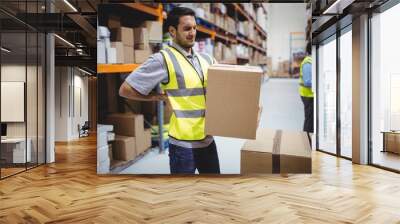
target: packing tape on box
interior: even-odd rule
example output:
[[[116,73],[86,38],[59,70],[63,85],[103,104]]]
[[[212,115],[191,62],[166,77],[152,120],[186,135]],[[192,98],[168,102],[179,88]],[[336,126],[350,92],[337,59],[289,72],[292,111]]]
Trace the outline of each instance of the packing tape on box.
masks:
[[[277,130],[273,139],[273,143],[272,158],[272,173],[280,173],[280,150],[282,135],[282,130]]]

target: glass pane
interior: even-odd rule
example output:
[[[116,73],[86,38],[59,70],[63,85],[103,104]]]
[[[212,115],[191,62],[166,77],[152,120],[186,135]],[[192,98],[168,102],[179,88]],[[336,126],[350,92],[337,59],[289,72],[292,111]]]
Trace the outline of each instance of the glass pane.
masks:
[[[341,131],[341,155],[351,158],[352,156],[352,32],[350,31],[340,36],[340,67],[341,71],[340,84],[340,109]]]
[[[26,157],[29,159],[29,152],[26,151],[26,145],[29,150],[29,143],[27,144],[26,139],[25,101],[26,81],[26,33],[16,33],[1,33],[1,48],[7,50],[1,50],[1,119],[4,131],[1,143],[1,155],[3,163],[2,177],[8,176],[16,173],[25,170]]]
[[[326,44],[320,46],[318,50],[319,63],[318,79],[319,84],[318,88],[319,90],[318,94],[319,114],[319,149],[327,152],[336,153],[336,40],[332,40]]]
[[[38,48],[37,50],[38,42],[38,37],[36,32],[31,32],[27,34],[28,42],[27,49],[28,47],[27,78],[27,93],[26,97],[27,109],[27,132],[28,152],[30,148],[30,151],[28,160],[28,168],[32,167],[37,165],[37,153],[38,145],[37,141],[38,123],[38,118],[37,120],[38,113],[37,109],[38,99],[37,93],[38,87],[38,69],[37,65],[38,61]]]
[[[392,8],[380,14],[375,15],[372,19],[372,78],[371,82],[372,86],[372,140],[373,144],[372,149],[372,163],[398,170],[400,170],[400,107],[399,103],[400,87],[400,70],[398,56],[400,49],[399,41],[400,37],[397,27],[400,20],[400,3]]]
[[[38,164],[42,164],[45,163],[45,61],[46,57],[45,50],[45,34],[39,34],[38,56],[39,60],[38,65],[38,158]]]

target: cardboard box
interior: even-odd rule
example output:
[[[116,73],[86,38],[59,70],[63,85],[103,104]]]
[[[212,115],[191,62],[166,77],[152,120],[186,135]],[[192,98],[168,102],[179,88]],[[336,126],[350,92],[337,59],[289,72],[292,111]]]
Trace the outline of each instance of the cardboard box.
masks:
[[[124,58],[124,63],[128,64],[133,63],[134,63],[134,48],[133,46],[129,46],[125,45],[123,50]]]
[[[111,30],[111,40],[115,42],[121,42],[125,45],[132,46],[134,46],[134,32],[132,28],[126,27],[119,27],[121,28],[116,28]]]
[[[305,132],[267,129],[258,129],[256,140],[250,140],[246,141],[241,150],[241,174],[258,173],[311,173],[311,150],[307,136]]]
[[[151,49],[149,44],[148,43],[145,43],[141,44],[135,44],[135,49],[140,50],[150,50]]]
[[[255,139],[258,125],[257,121],[259,110],[259,105],[260,91],[263,73],[259,67],[250,66],[224,65],[219,64],[210,67],[208,71],[208,82],[206,98],[205,132],[210,135],[251,139]]]
[[[150,149],[151,143],[151,129],[147,129],[137,134],[136,141],[136,149],[137,155],[144,153],[149,147]]]
[[[113,28],[117,28],[121,27],[120,17],[112,16],[111,15],[108,19],[108,23],[107,24],[108,28],[113,29]]]
[[[148,35],[148,42],[153,43],[161,43],[162,41],[162,23],[161,23],[158,21],[145,21],[143,25],[146,27]]]
[[[103,41],[97,41],[97,63],[100,64],[106,63],[107,60],[106,55],[106,51],[105,42]]]
[[[149,49],[148,44],[149,46],[149,36],[147,28],[140,27],[138,28],[134,28],[134,38],[135,42],[134,42],[136,50],[137,49],[140,49],[137,47],[143,46],[144,49]]]
[[[150,129],[145,129],[144,134],[144,138],[145,136],[144,141],[145,139],[144,144],[145,148],[148,149],[151,147],[151,129],[149,128]]]
[[[105,123],[114,125],[114,132],[118,135],[134,137],[136,137],[138,133],[140,133],[144,132],[144,123],[143,116],[142,114],[124,113],[115,113],[108,115],[105,120]]]
[[[110,169],[110,159],[109,159],[99,162],[98,160],[97,165],[97,173],[100,174],[105,174],[109,173]]]
[[[386,132],[384,135],[385,146],[384,150],[390,152],[400,154],[400,133],[396,132],[391,133]]]
[[[116,63],[124,63],[124,44],[121,42],[111,42],[111,47],[115,48],[116,50]]]
[[[151,51],[149,50],[135,50],[135,54],[134,55],[135,59],[135,63],[139,63],[138,64],[145,62],[151,54]]]
[[[136,146],[135,139],[134,137],[124,136],[117,135],[114,142],[113,154],[113,158],[116,160],[120,160],[127,161],[135,159],[136,155]]]
[[[107,58],[107,59],[106,63],[111,64],[113,64],[117,62],[117,57],[116,48],[109,47],[111,48],[106,48]]]
[[[97,162],[99,163],[103,162],[107,160],[111,160],[112,158],[112,146],[111,144],[107,144],[107,145],[101,147],[97,147]]]

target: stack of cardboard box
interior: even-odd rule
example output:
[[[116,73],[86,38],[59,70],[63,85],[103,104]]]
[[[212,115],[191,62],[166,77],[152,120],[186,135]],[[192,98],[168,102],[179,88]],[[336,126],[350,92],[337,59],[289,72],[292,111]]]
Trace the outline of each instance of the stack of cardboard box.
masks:
[[[143,63],[152,53],[150,46],[150,43],[161,43],[162,41],[162,25],[160,22],[156,21],[144,21],[140,27],[134,28],[135,52],[135,63]]]
[[[226,16],[225,19],[225,30],[226,30],[231,33],[234,34],[236,33],[236,25],[235,21],[232,17],[228,16]]]
[[[112,146],[109,141],[113,141],[115,136],[113,132],[113,127],[110,125],[97,124],[97,173],[102,174],[109,173],[110,169],[110,162],[112,159]]]
[[[133,63],[134,61],[134,40],[133,29],[129,27],[119,27],[117,28],[112,28],[111,31],[111,40],[114,42],[111,42],[111,47],[116,49],[115,52],[116,63],[126,63],[124,64]],[[114,22],[113,25],[115,25]]]
[[[97,63],[115,63],[115,58],[111,58],[110,56],[115,55],[115,52],[111,52],[116,50],[112,49],[110,45],[110,32],[108,28],[103,26],[99,26],[97,30]]]
[[[115,141],[113,148],[113,158],[117,160],[122,160],[126,161],[135,159],[138,156],[144,153],[151,145],[151,133],[150,129],[144,129],[144,124],[143,115],[139,114],[127,113],[116,113],[106,116],[105,123],[113,125],[116,134]]]
[[[152,53],[151,49],[150,44],[155,43],[162,43],[162,24],[158,21],[145,21],[138,27],[133,28],[121,26],[120,18],[116,17],[110,17],[108,20],[108,26],[111,31],[111,40],[113,41],[110,45],[109,49],[109,53],[111,60],[108,60],[107,63],[143,63]]]

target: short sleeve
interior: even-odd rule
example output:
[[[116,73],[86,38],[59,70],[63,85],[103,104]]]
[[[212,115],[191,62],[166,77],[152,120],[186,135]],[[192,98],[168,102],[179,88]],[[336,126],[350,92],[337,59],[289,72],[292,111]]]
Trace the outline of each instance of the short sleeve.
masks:
[[[141,65],[127,77],[125,81],[133,88],[143,95],[148,95],[156,86],[162,82],[168,82],[168,74],[165,63],[163,57],[160,52],[152,55]]]

